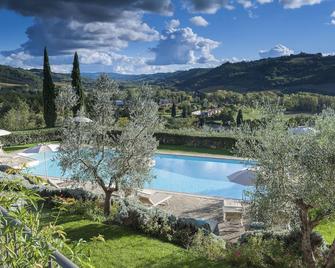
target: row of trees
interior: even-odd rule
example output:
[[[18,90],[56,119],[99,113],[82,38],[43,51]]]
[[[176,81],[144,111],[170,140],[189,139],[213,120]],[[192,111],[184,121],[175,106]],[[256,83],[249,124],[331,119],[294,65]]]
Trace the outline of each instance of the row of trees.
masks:
[[[44,51],[43,77],[43,106],[44,110],[43,111],[44,119],[46,127],[55,127],[56,122],[57,118],[56,95],[55,85],[52,78],[52,74],[50,66],[47,48],[45,48]],[[74,56],[72,74],[71,72],[72,83],[72,87],[78,97],[76,105],[72,107],[73,115],[75,115],[83,108],[84,102],[84,94],[81,82],[79,60],[77,52],[75,52]]]

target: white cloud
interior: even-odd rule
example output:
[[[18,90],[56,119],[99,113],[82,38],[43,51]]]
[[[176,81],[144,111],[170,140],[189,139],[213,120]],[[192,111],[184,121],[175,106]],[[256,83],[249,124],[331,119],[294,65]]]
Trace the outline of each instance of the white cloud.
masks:
[[[212,50],[219,46],[219,42],[199,36],[190,28],[186,27],[187,28],[168,28],[162,33],[162,37],[157,46],[151,50],[155,55],[154,60],[148,61],[149,64],[154,65],[184,64],[201,63],[216,62],[217,60],[212,53]]]
[[[284,8],[288,9],[292,9],[301,8],[302,6],[311,5],[319,4],[324,0],[281,0],[279,1],[283,4]]]
[[[241,4],[245,9],[247,9],[253,7],[253,4],[251,0],[237,0],[237,3]]]
[[[274,1],[272,0],[257,0],[257,2],[261,4],[266,4],[271,3]]]
[[[180,25],[180,21],[177,19],[173,19],[169,21],[166,26],[167,29],[174,29],[179,27]]]
[[[193,24],[197,26],[204,27],[208,26],[209,25],[208,21],[207,21],[201,16],[195,16],[191,18],[190,17],[190,22]]]
[[[329,22],[333,25],[335,25],[335,11],[333,11],[331,15],[331,22]]]
[[[294,51],[283,45],[279,44],[273,48],[269,50],[263,50],[259,51],[259,54],[261,58],[271,58],[275,57],[288,56],[295,53],[294,52]]]

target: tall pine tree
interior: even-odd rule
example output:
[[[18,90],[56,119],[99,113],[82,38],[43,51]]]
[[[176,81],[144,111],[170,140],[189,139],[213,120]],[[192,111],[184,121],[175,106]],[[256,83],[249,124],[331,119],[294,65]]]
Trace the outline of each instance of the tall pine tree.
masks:
[[[44,55],[43,76],[43,93],[44,115],[44,120],[47,127],[55,127],[55,125],[57,117],[55,100],[56,96],[55,91],[55,86],[53,82],[51,72],[48,55],[47,50],[45,47],[44,51]]]
[[[72,82],[72,86],[76,93],[78,97],[78,103],[77,105],[73,107],[73,115],[76,116],[76,115],[82,108],[84,104],[84,95],[82,87],[81,80],[80,71],[79,60],[77,52],[75,52],[74,56],[72,73],[71,74]]]
[[[237,115],[236,122],[237,126],[241,126],[243,123],[243,114],[241,109],[240,108]]]
[[[171,117],[174,117],[172,118],[176,117],[176,107],[175,102],[173,102],[171,110]]]

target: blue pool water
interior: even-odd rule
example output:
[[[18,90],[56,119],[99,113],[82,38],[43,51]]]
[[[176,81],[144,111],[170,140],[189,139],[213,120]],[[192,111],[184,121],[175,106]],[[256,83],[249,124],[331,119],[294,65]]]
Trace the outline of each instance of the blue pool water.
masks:
[[[234,198],[241,198],[243,191],[249,187],[230,182],[227,176],[239,170],[246,168],[246,164],[238,160],[220,159],[200,157],[182,156],[158,154],[155,157],[156,164],[152,170],[156,178],[149,183],[144,188],[188,193],[193,194]],[[62,177],[61,171],[55,159],[55,153],[46,153],[46,157],[48,176],[57,177]],[[44,154],[30,155],[30,157],[40,160],[39,164],[28,169],[32,174],[39,175],[45,175]]]

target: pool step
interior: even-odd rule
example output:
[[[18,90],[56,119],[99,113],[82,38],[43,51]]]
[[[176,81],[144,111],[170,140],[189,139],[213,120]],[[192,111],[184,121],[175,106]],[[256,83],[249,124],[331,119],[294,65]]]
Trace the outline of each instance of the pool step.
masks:
[[[235,243],[237,242],[239,238],[245,231],[245,227],[237,223],[223,222],[219,224],[219,233],[222,238],[228,242]]]

